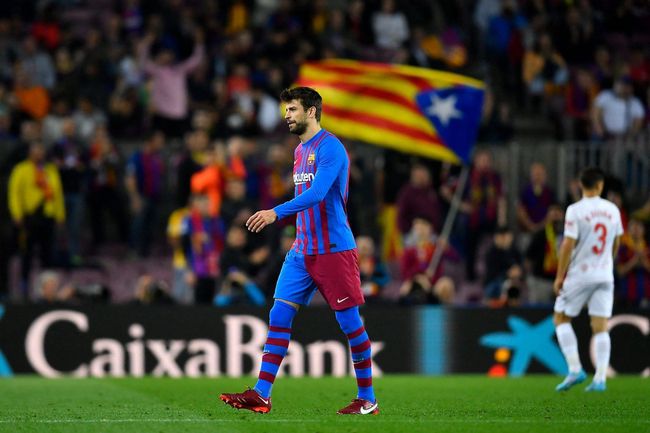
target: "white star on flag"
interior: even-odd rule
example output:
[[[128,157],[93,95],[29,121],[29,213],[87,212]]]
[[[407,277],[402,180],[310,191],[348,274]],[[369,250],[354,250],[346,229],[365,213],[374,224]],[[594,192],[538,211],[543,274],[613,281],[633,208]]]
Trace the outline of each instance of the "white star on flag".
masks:
[[[462,113],[456,109],[456,105],[457,99],[455,95],[451,95],[446,98],[440,98],[435,94],[431,94],[431,105],[427,110],[427,114],[437,117],[444,126],[448,124],[450,119],[455,118],[462,118]]]

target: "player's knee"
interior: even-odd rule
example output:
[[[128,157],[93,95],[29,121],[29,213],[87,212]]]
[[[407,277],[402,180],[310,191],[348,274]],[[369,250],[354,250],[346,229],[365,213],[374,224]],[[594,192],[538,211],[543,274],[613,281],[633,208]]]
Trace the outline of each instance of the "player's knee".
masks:
[[[279,302],[280,302],[288,305],[294,308],[296,311],[299,310],[300,306],[299,304],[286,300],[282,299],[277,299],[274,301]]]
[[[340,311],[335,311],[335,316],[338,323],[344,333],[349,334],[355,331],[363,326],[359,313],[358,307],[353,307],[348,309]]]
[[[281,301],[282,300],[276,300],[274,304],[269,313],[269,324],[274,326],[287,327],[287,328],[291,327],[292,321],[297,313],[297,308],[294,308],[290,303]]]
[[[591,317],[591,323],[592,333],[595,334],[599,333],[606,332],[608,331],[607,326],[608,321],[607,318],[603,317],[602,317],[595,316]]]

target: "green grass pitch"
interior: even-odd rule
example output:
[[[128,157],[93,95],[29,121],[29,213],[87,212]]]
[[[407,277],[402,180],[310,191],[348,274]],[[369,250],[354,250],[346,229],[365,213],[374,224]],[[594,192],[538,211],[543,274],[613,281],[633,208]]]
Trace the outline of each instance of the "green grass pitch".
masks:
[[[218,400],[219,393],[243,390],[254,379],[62,379],[50,380],[33,377],[23,377],[0,380],[0,432],[118,432],[123,433],[138,432],[240,432],[251,433],[274,432],[353,432],[357,433],[410,432],[546,432],[561,433],[650,432],[650,381],[637,377],[618,377],[609,381],[607,393],[585,394],[583,384],[566,393],[557,393],[552,389],[561,378],[550,376],[531,376],[513,379],[492,379],[482,376],[387,376],[375,380],[381,413],[377,416],[339,416],[334,413],[354,396],[355,383],[353,378],[331,378],[309,379],[279,378],[274,389],[272,413],[264,415],[231,409]]]

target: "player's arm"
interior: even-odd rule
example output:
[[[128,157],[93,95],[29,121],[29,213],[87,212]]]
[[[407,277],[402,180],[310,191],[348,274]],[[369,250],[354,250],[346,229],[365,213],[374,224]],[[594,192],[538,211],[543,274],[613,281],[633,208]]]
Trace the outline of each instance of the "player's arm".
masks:
[[[575,215],[575,209],[570,205],[567,209],[565,216],[564,233],[564,238],[561,244],[558,256],[558,266],[556,276],[553,287],[555,294],[559,295],[561,289],[571,260],[571,256],[576,244],[578,237],[578,220]]]
[[[619,251],[621,241],[621,237],[620,235],[615,237],[612,249],[612,256],[614,261],[616,261]]]
[[[605,131],[602,119],[603,118],[602,109],[600,105],[600,101],[597,97],[597,100],[592,109],[590,115],[591,113],[592,126],[593,124],[595,134],[600,137],[604,135],[604,131]]]
[[[571,255],[576,244],[576,239],[569,237],[565,236],[561,244],[558,256],[558,265],[555,282],[554,283],[554,291],[556,295],[558,295],[562,287],[567,270],[571,260]]]
[[[345,151],[342,145],[330,146],[320,150],[318,166],[311,186],[301,194],[290,200],[279,205],[272,209],[259,211],[249,218],[246,224],[250,232],[259,232],[267,225],[271,224],[277,220],[310,208],[322,201],[334,182],[344,164],[346,157]]]

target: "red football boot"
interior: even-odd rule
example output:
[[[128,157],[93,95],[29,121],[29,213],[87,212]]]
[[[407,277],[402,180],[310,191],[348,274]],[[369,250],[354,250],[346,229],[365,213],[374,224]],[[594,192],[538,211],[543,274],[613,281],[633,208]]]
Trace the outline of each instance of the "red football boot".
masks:
[[[378,415],[379,413],[377,401],[373,403],[367,400],[356,398],[347,406],[337,411],[337,414],[348,415],[369,415],[367,414]]]
[[[271,402],[271,398],[265,399],[254,390],[250,388],[242,393],[224,394],[220,394],[220,400],[237,409],[246,409],[258,413],[269,413],[272,407]]]

